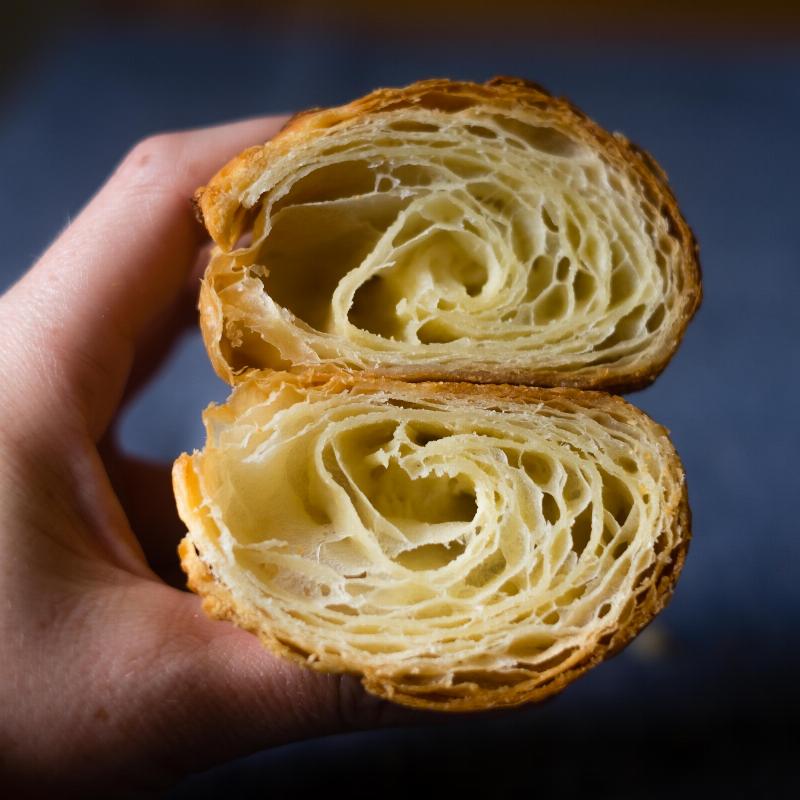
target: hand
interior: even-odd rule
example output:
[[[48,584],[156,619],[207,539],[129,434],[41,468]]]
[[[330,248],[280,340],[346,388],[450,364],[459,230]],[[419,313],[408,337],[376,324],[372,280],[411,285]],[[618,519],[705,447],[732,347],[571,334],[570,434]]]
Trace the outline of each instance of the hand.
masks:
[[[189,201],[194,190],[235,153],[276,133],[284,119],[273,118],[152,138],[138,145],[80,215],[27,274],[0,299],[0,642],[0,772],[23,792],[36,793],[58,783],[60,796],[87,786],[132,790],[166,784],[182,775],[267,746],[351,728],[389,723],[409,716],[366,695],[354,679],[318,674],[270,656],[253,636],[203,615],[197,597],[166,584],[160,577],[178,565],[175,547],[183,532],[172,497],[168,468],[128,459],[113,447],[113,424],[120,407],[163,358],[180,329],[193,320],[197,279],[191,275],[203,240]]]

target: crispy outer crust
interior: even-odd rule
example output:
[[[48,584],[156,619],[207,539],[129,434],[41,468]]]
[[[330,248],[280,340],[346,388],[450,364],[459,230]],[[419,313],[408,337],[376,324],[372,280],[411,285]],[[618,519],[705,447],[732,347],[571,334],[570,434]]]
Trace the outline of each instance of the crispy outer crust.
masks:
[[[243,206],[241,197],[273,160],[278,159],[294,148],[312,141],[333,125],[354,123],[373,114],[415,106],[434,95],[457,110],[459,97],[502,108],[526,107],[546,111],[554,121],[592,148],[601,152],[610,164],[639,176],[647,194],[655,198],[682,250],[678,262],[682,271],[681,307],[666,347],[653,353],[651,361],[636,368],[598,367],[580,374],[526,368],[484,369],[464,370],[437,364],[395,367],[390,371],[371,369],[369,374],[389,376],[409,381],[438,380],[570,387],[625,392],[645,387],[653,381],[671,359],[702,299],[700,256],[695,236],[683,217],[663,171],[652,156],[620,134],[607,132],[568,100],[553,96],[537,83],[513,77],[496,77],[483,84],[439,79],[423,80],[400,89],[379,89],[348,104],[330,109],[311,109],[293,116],[275,138],[263,145],[250,147],[227,164],[195,196],[195,204],[212,238],[222,250],[229,251],[252,220],[252,210]],[[217,346],[223,329],[222,310],[207,281],[200,300],[201,326],[209,355],[218,374],[231,385],[250,375],[253,370],[235,371]]]
[[[490,688],[477,685],[472,695],[458,697],[448,696],[446,686],[411,687],[394,682],[384,675],[377,675],[367,666],[303,650],[293,642],[279,638],[266,615],[238,605],[229,588],[214,577],[192,541],[192,532],[214,524],[200,509],[203,501],[188,455],[184,454],[176,461],[173,471],[173,484],[180,514],[190,531],[179,546],[181,564],[188,577],[188,587],[202,597],[204,610],[213,618],[232,621],[238,626],[255,634],[267,648],[278,655],[323,672],[348,672],[360,676],[365,689],[375,695],[409,707],[452,712],[463,712],[515,706],[540,701],[557,693],[590,668],[619,651],[661,611],[669,600],[685,560],[690,540],[690,513],[683,466],[672,448],[661,469],[673,477],[680,490],[674,506],[668,510],[667,524],[675,536],[675,544],[668,558],[637,585],[632,612],[622,625],[610,625],[597,642],[589,642],[564,663],[560,671],[544,680],[532,679],[514,685]],[[667,437],[667,431],[638,409],[618,397],[598,392],[586,392],[569,388],[545,389],[507,385],[480,386],[447,382],[412,384],[327,371],[310,371],[302,375],[285,375],[286,379],[303,386],[323,386],[331,394],[346,391],[369,393],[399,387],[409,397],[490,401],[501,407],[505,404],[535,404],[563,399],[586,409],[601,409],[615,412],[638,422],[656,435]],[[267,380],[280,380],[276,375]]]

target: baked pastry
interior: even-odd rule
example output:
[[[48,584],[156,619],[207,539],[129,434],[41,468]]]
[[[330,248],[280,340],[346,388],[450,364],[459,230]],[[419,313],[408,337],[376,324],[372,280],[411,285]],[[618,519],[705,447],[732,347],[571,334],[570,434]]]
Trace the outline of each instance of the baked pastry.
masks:
[[[206,410],[206,448],[177,460],[172,474],[178,509],[189,530],[179,549],[183,567],[208,613],[254,631],[270,649],[320,670],[359,673],[367,690],[405,705],[444,710],[470,710],[514,705],[547,697],[630,640],[668,601],[689,546],[689,513],[683,469],[664,429],[621,399],[581,388],[633,389],[652,381],[673,354],[702,294],[696,244],[656,163],[622,136],[605,132],[572,105],[523,80],[499,78],[482,85],[437,79],[373,93],[345,106],[297,115],[273,141],[241,153],[196,194],[197,207],[216,244],[200,290],[201,330],[216,372],[236,387],[227,404]]]
[[[500,78],[481,84],[429,79],[401,89],[381,89],[339,108],[312,111],[296,116],[274,140],[244,152],[221,170],[195,197],[202,217],[216,245],[201,290],[201,327],[214,368],[231,384],[261,369],[301,370],[330,367],[410,380],[435,379],[627,390],[648,384],[666,366],[701,298],[696,244],[661,171],[652,158],[618,134],[609,134],[566,101],[519,79]]]
[[[173,472],[179,511],[189,530],[179,549],[190,587],[203,596],[206,611],[256,633],[270,649],[319,670],[359,673],[367,690],[405,705],[444,710],[469,710],[513,705],[549,696],[631,639],[668,601],[689,543],[689,514],[683,469],[664,429],[622,399],[599,392],[456,383],[411,383],[342,374],[332,377],[308,374],[264,373],[239,383],[226,405],[209,407],[204,416],[208,437],[204,451],[179,457]]]

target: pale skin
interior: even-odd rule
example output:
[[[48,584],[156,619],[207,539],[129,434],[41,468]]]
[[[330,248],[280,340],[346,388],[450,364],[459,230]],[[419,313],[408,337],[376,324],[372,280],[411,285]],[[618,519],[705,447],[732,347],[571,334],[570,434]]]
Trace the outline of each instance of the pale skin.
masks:
[[[168,465],[146,464],[121,454],[114,444],[114,422],[123,404],[163,359],[181,328],[192,323],[204,232],[192,214],[190,195],[236,152],[272,137],[286,119],[274,117],[148,139],[136,146],[81,213],[19,282],[0,298],[0,584],[0,779],[24,794],[38,795],[57,785],[59,796],[81,793],[81,787],[136,791],[169,784],[183,775],[247,753],[297,739],[419,718],[367,695],[354,678],[320,674],[271,656],[252,635],[204,616],[198,597],[179,588],[175,547],[183,531],[171,493]]]

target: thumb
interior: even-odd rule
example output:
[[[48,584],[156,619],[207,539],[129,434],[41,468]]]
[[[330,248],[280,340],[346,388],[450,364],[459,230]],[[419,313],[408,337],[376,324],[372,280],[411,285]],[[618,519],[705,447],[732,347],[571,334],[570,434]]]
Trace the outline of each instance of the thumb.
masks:
[[[271,654],[255,637],[227,623],[211,620],[201,611],[199,598],[160,585],[153,589],[169,595],[170,613],[158,635],[150,623],[144,635],[160,637],[145,647],[169,656],[141,688],[143,695],[135,699],[136,714],[145,709],[155,717],[146,726],[160,735],[150,738],[149,762],[163,770],[162,777],[170,780],[263,749],[303,739],[348,731],[433,721],[442,715],[405,709],[368,694],[355,676],[323,674]]]

